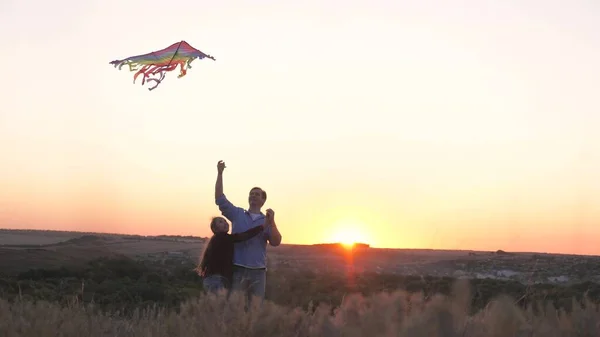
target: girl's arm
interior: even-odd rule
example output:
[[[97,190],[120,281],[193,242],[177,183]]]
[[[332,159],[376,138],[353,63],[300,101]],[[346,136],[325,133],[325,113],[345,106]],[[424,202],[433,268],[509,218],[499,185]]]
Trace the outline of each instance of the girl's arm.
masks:
[[[231,237],[234,242],[240,242],[248,240],[257,235],[263,231],[264,227],[263,225],[259,225],[259,226],[254,227],[246,231],[241,233],[231,234]]]

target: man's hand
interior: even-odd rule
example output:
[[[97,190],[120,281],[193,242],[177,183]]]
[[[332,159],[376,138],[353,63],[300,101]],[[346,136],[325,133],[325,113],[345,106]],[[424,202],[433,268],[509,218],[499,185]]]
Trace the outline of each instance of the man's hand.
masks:
[[[275,225],[274,216],[274,211],[270,208],[266,210],[266,214],[265,218],[266,218],[265,224],[265,228],[271,227]]]
[[[266,214],[265,229],[269,228],[270,232],[270,234],[269,241],[272,246],[279,246],[281,242],[282,238],[282,237],[279,231],[275,222],[274,217],[275,215],[273,210],[271,209],[267,209]]]
[[[274,222],[274,211],[270,208],[266,210],[266,219],[268,223],[270,223]]]
[[[220,160],[217,165],[217,169],[219,174],[223,174],[222,173],[226,167],[225,163],[221,160]]]

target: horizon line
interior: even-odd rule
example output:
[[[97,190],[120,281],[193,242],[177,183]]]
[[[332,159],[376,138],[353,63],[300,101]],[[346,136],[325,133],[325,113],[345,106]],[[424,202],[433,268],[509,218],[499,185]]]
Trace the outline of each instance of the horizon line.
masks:
[[[548,255],[571,256],[594,257],[600,257],[600,255],[586,254],[560,253],[541,252],[529,251],[508,251],[500,249],[494,251],[488,250],[460,249],[430,248],[399,248],[377,247],[371,245],[367,243],[358,242],[355,244],[361,244],[368,245],[370,249],[387,250],[423,251],[456,252],[495,253],[499,251],[509,254],[535,254]],[[96,234],[114,236],[134,236],[150,238],[153,237],[188,237],[202,239],[207,239],[210,237],[204,237],[192,235],[170,234],[149,235],[108,232],[95,232],[70,230],[43,229],[7,228],[0,228],[0,232],[6,231],[19,232],[46,232],[67,233]],[[316,245],[320,245],[343,244],[341,243],[330,243],[323,242],[319,243],[308,244],[292,243],[282,243],[281,246],[303,246],[310,247]],[[0,247],[5,246],[4,244],[0,244]]]

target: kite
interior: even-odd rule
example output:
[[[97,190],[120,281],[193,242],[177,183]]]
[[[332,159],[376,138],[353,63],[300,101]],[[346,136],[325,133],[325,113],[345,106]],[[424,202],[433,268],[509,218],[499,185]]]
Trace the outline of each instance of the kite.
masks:
[[[166,72],[176,70],[179,65],[180,71],[178,78],[185,76],[187,72],[187,69],[191,69],[191,64],[193,60],[197,59],[209,58],[216,61],[215,58],[200,51],[194,48],[185,41],[180,41],[164,49],[141,55],[132,56],[122,60],[116,60],[109,63],[120,70],[123,66],[127,65],[130,71],[137,71],[134,75],[133,84],[139,75],[143,75],[142,81],[142,85],[151,81],[156,82],[155,86],[149,88],[149,90],[155,89],[161,82],[165,78]]]

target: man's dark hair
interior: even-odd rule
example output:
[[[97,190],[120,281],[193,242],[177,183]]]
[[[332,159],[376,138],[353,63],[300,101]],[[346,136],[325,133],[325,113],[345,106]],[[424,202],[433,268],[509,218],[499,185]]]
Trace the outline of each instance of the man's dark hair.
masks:
[[[252,191],[257,189],[261,191],[262,192],[262,196],[265,201],[267,200],[267,195],[266,190],[265,192],[262,188],[258,187],[254,187],[249,191]]]

